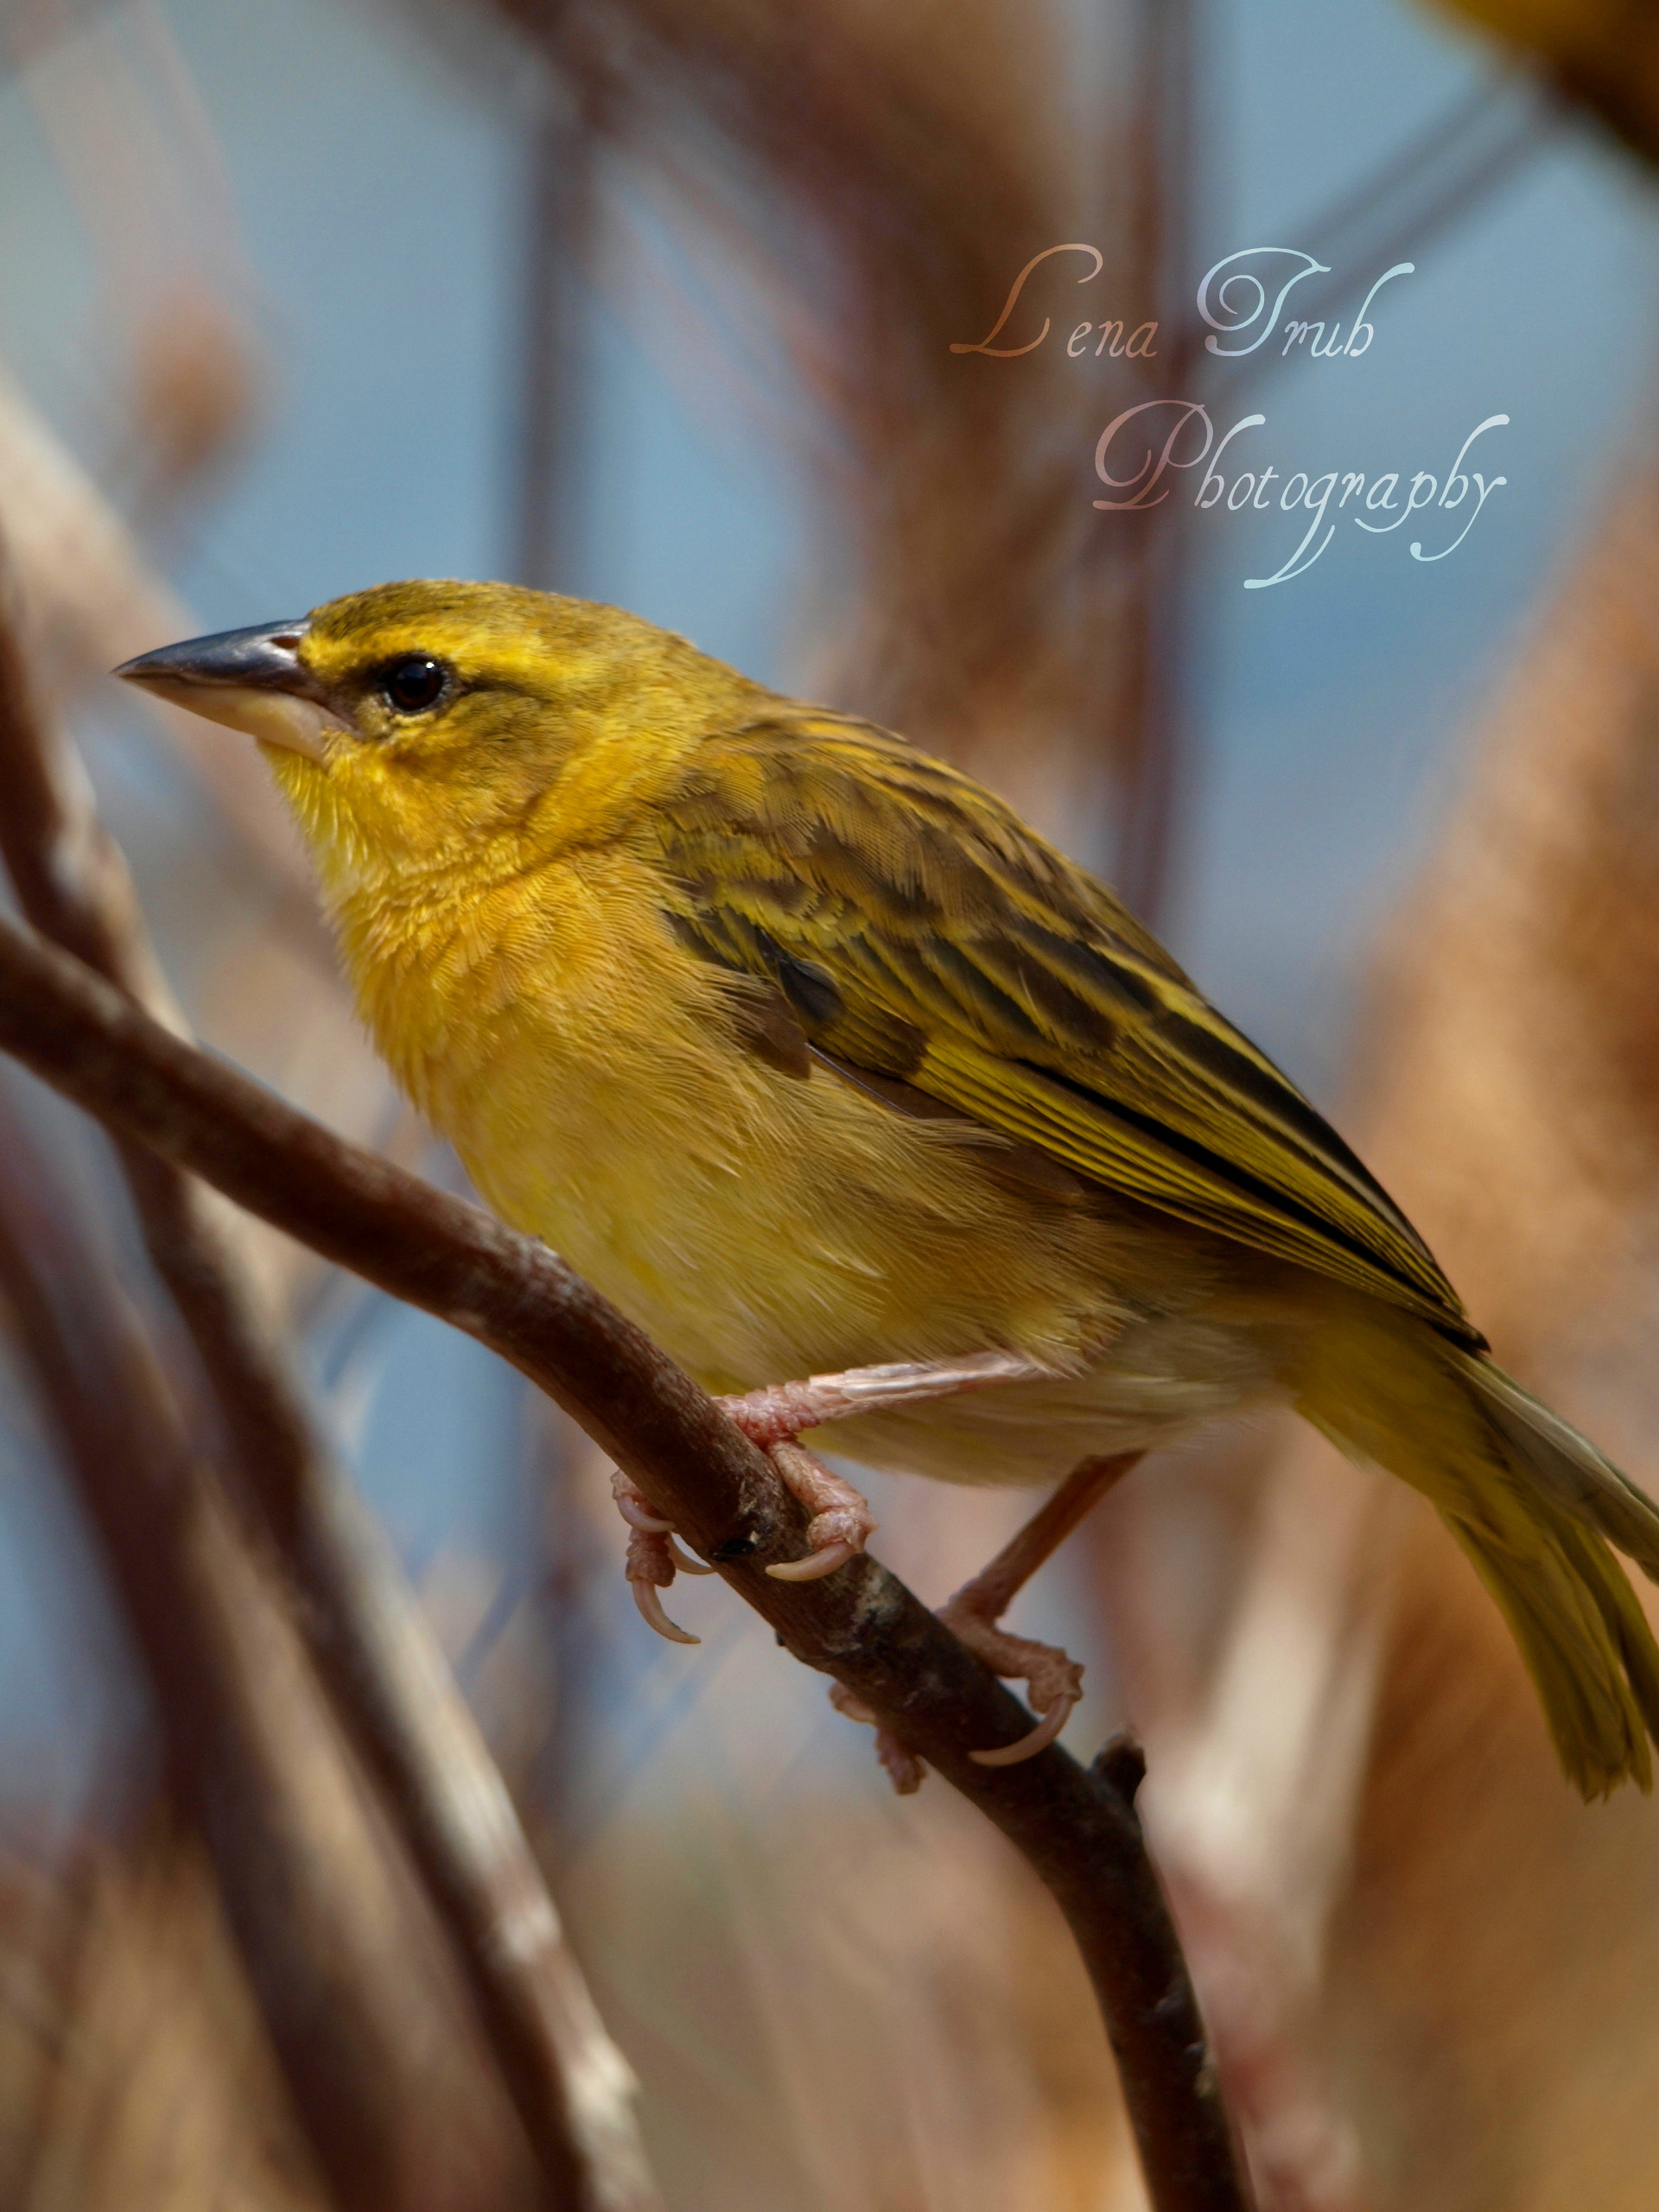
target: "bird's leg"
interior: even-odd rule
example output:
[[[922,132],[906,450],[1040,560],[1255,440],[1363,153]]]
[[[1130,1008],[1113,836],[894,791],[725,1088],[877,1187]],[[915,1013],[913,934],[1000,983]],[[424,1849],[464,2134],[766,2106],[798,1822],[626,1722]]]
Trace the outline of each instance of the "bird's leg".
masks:
[[[1027,1681],[1030,1705],[1041,1718],[1037,1728],[1011,1745],[969,1754],[976,1764],[1006,1767],[1035,1756],[1056,1738],[1081,1695],[1083,1669],[1061,1649],[1009,1634],[996,1624],[1017,1592],[1116,1483],[1140,1460],[1140,1452],[1083,1460],[991,1562],[939,1609],[938,1618],[998,1676]]]
[[[812,1516],[807,1534],[813,1548],[806,1557],[767,1568],[777,1579],[803,1580],[821,1579],[861,1551],[876,1525],[863,1497],[796,1441],[801,1431],[853,1415],[923,1402],[976,1387],[1042,1378],[1048,1370],[1015,1355],[988,1351],[951,1362],[894,1363],[856,1369],[772,1386],[716,1402],[738,1427],[767,1453],[784,1484]],[[612,1493],[631,1530],[626,1571],[638,1608],[650,1626],[670,1640],[693,1644],[700,1640],[671,1623],[658,1593],[672,1584],[677,1570],[705,1574],[715,1570],[689,1557],[676,1543],[671,1524],[656,1515],[645,1497],[620,1469],[612,1471]]]
[[[641,1491],[619,1468],[612,1470],[612,1494],[630,1531],[625,1570],[637,1607],[648,1625],[668,1640],[694,1645],[701,1639],[675,1624],[664,1612],[658,1592],[672,1584],[678,1568],[697,1575],[715,1571],[685,1554],[676,1543],[671,1523],[656,1516]]]
[[[1036,1755],[1058,1736],[1081,1694],[1082,1667],[1060,1649],[1004,1632],[995,1624],[1020,1590],[1116,1482],[1144,1456],[1138,1452],[1084,1460],[994,1560],[938,1611],[941,1621],[1000,1677],[1028,1681],[1032,1706],[1042,1718],[1037,1728],[1009,1747],[969,1754],[976,1764],[995,1766],[1014,1765]],[[918,1789],[926,1770],[922,1759],[852,1693],[837,1682],[830,1690],[830,1703],[849,1718],[876,1727],[876,1754],[900,1796]]]
[[[876,1526],[865,1499],[797,1441],[803,1431],[861,1414],[918,1404],[970,1389],[1044,1377],[1049,1370],[1015,1355],[988,1351],[954,1361],[875,1365],[764,1388],[716,1402],[745,1434],[767,1452],[784,1483],[812,1516],[807,1534],[813,1550],[804,1558],[769,1567],[766,1573],[778,1579],[804,1581],[827,1575],[861,1551]]]

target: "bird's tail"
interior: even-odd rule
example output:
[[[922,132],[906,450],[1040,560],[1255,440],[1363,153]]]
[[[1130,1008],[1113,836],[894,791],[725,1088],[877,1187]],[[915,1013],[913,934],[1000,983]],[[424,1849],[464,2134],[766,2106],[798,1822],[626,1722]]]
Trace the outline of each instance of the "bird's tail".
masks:
[[[1603,1796],[1625,1777],[1651,1788],[1650,1736],[1659,1741],[1659,1649],[1631,1586],[1604,1538],[1659,1581],[1659,1509],[1581,1436],[1487,1358],[1457,1349],[1410,1319],[1367,1316],[1325,1334],[1300,1382],[1299,1409],[1351,1458],[1383,1466],[1433,1502],[1503,1612],[1536,1685],[1565,1770],[1586,1798]]]

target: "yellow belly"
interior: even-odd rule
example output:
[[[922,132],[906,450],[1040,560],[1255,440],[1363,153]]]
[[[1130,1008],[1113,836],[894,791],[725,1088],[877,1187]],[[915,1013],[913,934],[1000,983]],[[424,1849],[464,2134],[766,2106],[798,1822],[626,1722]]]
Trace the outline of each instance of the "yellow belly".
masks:
[[[376,1040],[411,1094],[454,1147],[482,1196],[505,1218],[558,1249],[709,1389],[726,1391],[851,1366],[1006,1348],[1044,1363],[1064,1377],[837,1427],[830,1442],[855,1457],[963,1479],[1042,1480],[1090,1451],[1154,1441],[1258,1395],[1270,1382],[1261,1347],[1215,1318],[1216,1240],[1133,1210],[1039,1198],[998,1182],[978,1132],[898,1114],[819,1064],[805,1079],[782,1071],[736,1043],[724,980],[676,943],[625,861],[590,855],[547,880],[505,887],[490,913],[468,902],[466,929],[435,934],[429,911],[420,917],[419,957],[385,957],[353,964]]]

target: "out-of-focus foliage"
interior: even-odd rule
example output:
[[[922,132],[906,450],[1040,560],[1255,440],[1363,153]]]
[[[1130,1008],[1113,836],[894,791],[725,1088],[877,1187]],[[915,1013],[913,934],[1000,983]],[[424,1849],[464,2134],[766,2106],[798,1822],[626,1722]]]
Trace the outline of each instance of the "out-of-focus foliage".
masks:
[[[1497,1353],[1597,1435],[1650,1494],[1659,1488],[1652,1330],[1659,1270],[1659,481],[1640,471],[1530,636],[1489,716],[1473,784],[1391,949],[1384,1000],[1370,1040],[1376,1159],[1487,1320]],[[1535,2212],[1638,2212],[1659,2193],[1659,1809],[1637,1796],[1581,1818],[1556,1789],[1522,1674],[1479,1591],[1410,1516],[1339,1947],[1340,2000],[1375,2158],[1393,2164],[1399,2201],[1433,2212],[1481,2202]],[[1637,1578],[1650,1618],[1656,1593]]]
[[[1659,13],[1648,0],[1435,0],[1435,4],[1497,35],[1505,46],[1542,65],[1548,76],[1568,98],[1592,110],[1647,161],[1659,164]]]
[[[242,2212],[320,2212],[327,2196],[287,2109],[257,2018],[230,1948],[208,1872],[197,1851],[161,1824],[122,1854],[89,1840],[69,1859],[42,1866],[17,1853],[0,1866],[0,2196],[18,2212],[157,2212],[167,2207],[235,2205]]]

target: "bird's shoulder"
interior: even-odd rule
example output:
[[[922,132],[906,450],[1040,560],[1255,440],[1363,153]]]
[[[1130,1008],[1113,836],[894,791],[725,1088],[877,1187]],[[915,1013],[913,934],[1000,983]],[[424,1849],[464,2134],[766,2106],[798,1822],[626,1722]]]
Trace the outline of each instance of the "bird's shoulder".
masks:
[[[1092,938],[1178,984],[1191,987],[1171,956],[1104,885],[1069,862],[984,785],[874,724],[827,711],[781,704],[732,732],[712,734],[685,762],[673,788],[658,799],[654,823],[665,857],[698,862],[729,880],[814,912],[828,925],[850,906],[903,931],[938,927],[976,931],[1011,906]]]

